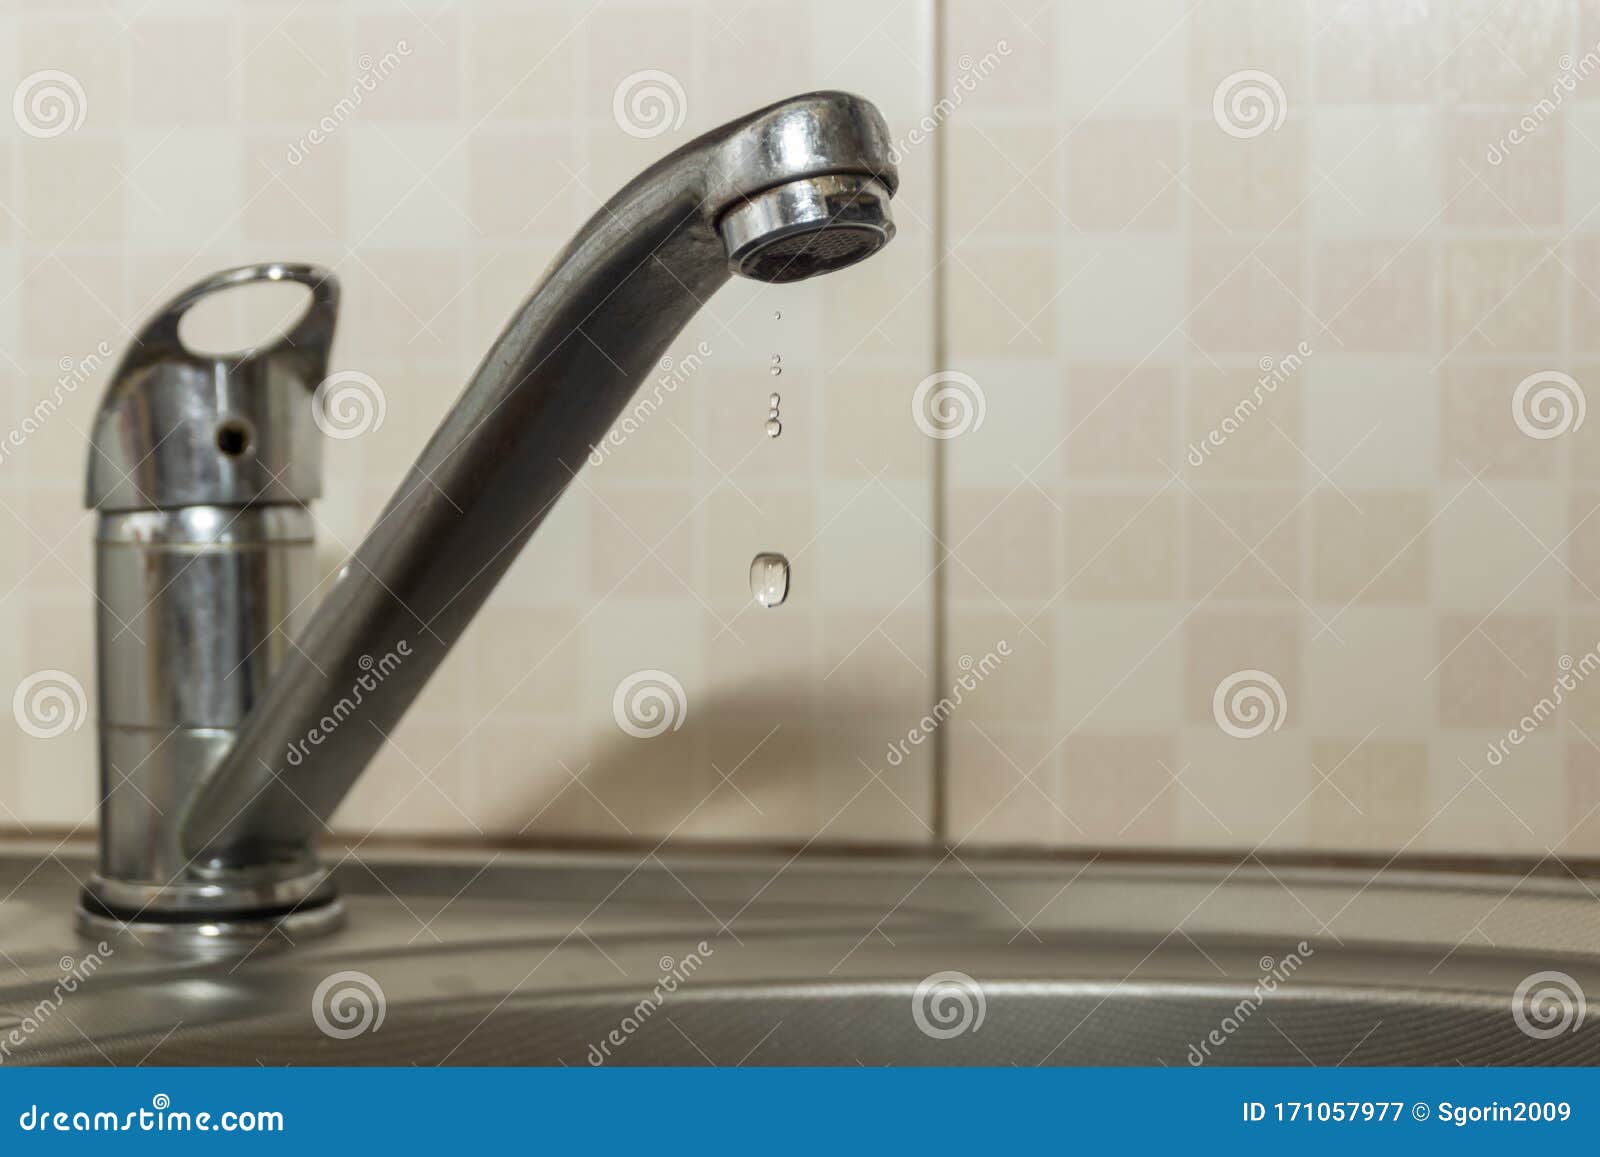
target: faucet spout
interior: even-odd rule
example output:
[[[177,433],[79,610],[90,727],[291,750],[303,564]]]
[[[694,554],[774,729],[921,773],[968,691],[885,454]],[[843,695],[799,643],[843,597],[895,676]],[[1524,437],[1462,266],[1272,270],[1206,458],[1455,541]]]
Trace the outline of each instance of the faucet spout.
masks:
[[[697,310],[733,273],[779,283],[828,272],[872,254],[894,235],[888,203],[898,184],[887,128],[872,104],[843,93],[817,93],[784,101],[702,136],[650,168],[613,197],[568,245],[507,325],[343,572],[305,627],[228,751],[206,774],[182,817],[181,844],[203,872],[272,869],[290,877],[312,865],[324,825],[646,376]]]

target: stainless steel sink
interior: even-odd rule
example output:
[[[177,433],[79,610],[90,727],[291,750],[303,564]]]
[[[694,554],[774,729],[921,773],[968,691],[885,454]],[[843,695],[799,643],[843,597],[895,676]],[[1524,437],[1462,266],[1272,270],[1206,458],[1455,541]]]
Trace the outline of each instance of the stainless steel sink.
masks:
[[[349,857],[338,874],[352,911],[348,930],[298,947],[269,941],[241,958],[169,957],[155,944],[115,943],[71,993],[59,982],[99,953],[71,932],[68,917],[83,861],[21,848],[0,863],[0,920],[0,1047],[6,1015],[33,1026],[0,1062],[57,1064],[1030,1064],[1571,1064],[1600,1062],[1600,1029],[1575,1002],[1600,989],[1600,920],[1582,882],[1507,876],[1067,862],[987,862],[968,858],[862,861],[524,856],[482,859]],[[1568,1004],[1544,980],[1514,1014],[1514,993],[1539,973],[1561,977]]]

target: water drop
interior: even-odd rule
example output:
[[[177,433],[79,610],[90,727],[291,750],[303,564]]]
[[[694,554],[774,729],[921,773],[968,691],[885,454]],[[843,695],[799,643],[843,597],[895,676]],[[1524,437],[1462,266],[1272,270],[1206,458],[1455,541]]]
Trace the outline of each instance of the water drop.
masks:
[[[765,425],[765,429],[768,436],[772,438],[778,437],[782,431],[782,426],[780,420],[773,418],[769,418]]]
[[[755,601],[763,607],[772,608],[780,605],[786,600],[789,587],[789,563],[786,557],[778,553],[764,552],[755,556],[750,567],[750,588]]]
[[[781,355],[775,352],[771,357],[771,363],[775,365],[781,363]]]
[[[781,416],[780,410],[774,406],[773,408],[769,409],[769,419],[779,419]]]
[[[774,310],[773,316],[775,320],[781,320],[782,316],[781,311]]]
[[[775,409],[780,405],[781,399],[778,393],[775,392],[770,395],[769,404],[770,407]]]
[[[782,374],[782,367],[775,364],[771,366],[770,371],[771,375],[778,376]]]

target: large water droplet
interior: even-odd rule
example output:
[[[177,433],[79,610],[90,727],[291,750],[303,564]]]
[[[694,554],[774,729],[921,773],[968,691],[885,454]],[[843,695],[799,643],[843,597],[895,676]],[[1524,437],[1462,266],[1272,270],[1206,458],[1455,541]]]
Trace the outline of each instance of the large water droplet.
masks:
[[[780,605],[786,600],[789,587],[789,563],[784,554],[765,552],[757,555],[752,562],[750,570],[750,586],[753,598],[763,607],[772,608]]]
[[[765,425],[765,429],[768,436],[772,438],[778,437],[782,431],[781,421],[775,418],[769,418]]]
[[[779,407],[781,400],[780,395],[775,392],[770,395],[769,406],[774,409]]]
[[[774,310],[773,316],[775,320],[781,320],[782,316],[781,311]]]

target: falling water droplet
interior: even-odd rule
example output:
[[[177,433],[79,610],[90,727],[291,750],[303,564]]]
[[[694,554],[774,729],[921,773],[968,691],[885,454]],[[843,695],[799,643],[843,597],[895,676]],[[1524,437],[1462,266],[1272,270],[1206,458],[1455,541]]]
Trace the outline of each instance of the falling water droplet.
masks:
[[[773,316],[775,320],[781,320],[782,316],[781,311],[774,310]]]
[[[782,366],[775,364],[771,366],[770,371],[771,375],[776,376],[782,375]]]
[[[782,431],[781,421],[774,418],[769,418],[765,425],[765,429],[768,436],[772,438],[778,437]]]
[[[769,409],[769,420],[781,418],[781,414],[778,408],[774,407],[774,408]]]
[[[789,587],[789,563],[786,557],[778,553],[765,552],[759,554],[753,559],[750,570],[750,588],[755,601],[763,607],[771,608],[779,606],[786,600]]]
[[[769,406],[774,409],[779,407],[781,400],[780,395],[775,392],[770,395]]]

